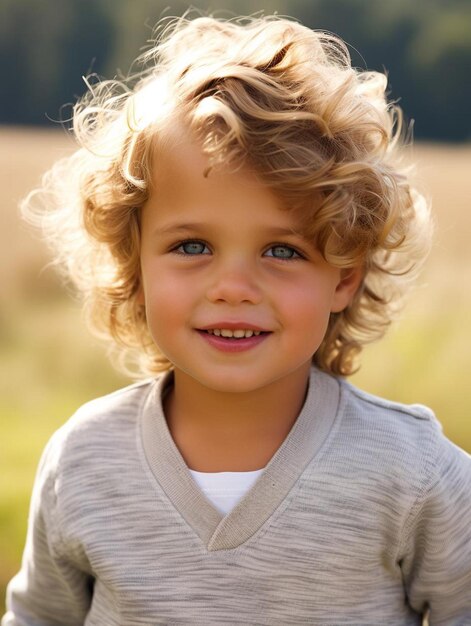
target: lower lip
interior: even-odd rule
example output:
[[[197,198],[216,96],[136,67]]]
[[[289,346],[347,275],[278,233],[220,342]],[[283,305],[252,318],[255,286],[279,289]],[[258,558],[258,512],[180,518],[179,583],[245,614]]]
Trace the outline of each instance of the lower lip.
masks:
[[[223,352],[234,353],[243,352],[251,349],[257,346],[267,339],[270,333],[265,333],[258,335],[253,335],[252,337],[236,339],[226,338],[208,333],[204,331],[198,331],[201,337],[211,346]]]

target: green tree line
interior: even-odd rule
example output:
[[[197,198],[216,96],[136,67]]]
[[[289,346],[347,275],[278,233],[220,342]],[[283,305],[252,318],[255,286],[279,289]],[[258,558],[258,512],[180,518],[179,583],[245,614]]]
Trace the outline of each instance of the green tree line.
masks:
[[[389,77],[389,98],[399,102],[408,120],[415,120],[414,133],[416,138],[449,141],[467,141],[471,136],[469,105],[471,98],[471,3],[466,0],[307,0],[220,0],[216,5],[195,1],[192,9],[223,16],[248,15],[258,11],[290,16],[313,28],[336,32],[349,44],[353,63],[356,67],[386,71]],[[189,4],[178,0],[170,4],[155,0],[0,0],[0,60],[2,71],[2,96],[0,100],[0,124],[54,124],[70,117],[71,106],[86,89],[81,76],[93,74],[109,78],[129,72],[132,61],[150,43],[154,25],[159,19],[182,14]]]

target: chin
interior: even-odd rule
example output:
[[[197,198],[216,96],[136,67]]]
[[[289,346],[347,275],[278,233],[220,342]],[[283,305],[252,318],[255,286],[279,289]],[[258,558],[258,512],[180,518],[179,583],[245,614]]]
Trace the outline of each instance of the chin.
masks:
[[[220,393],[236,394],[243,393],[249,393],[257,390],[266,385],[258,385],[254,384],[254,381],[242,380],[238,380],[233,378],[228,380],[224,379],[212,380],[204,380],[198,381],[208,389]]]
[[[236,394],[253,392],[270,384],[273,381],[265,380],[258,380],[252,375],[250,375],[249,371],[236,373],[233,371],[222,372],[224,371],[215,372],[213,376],[208,372],[193,372],[187,369],[182,369],[181,371],[185,377],[192,379],[194,383],[208,390],[220,393]]]

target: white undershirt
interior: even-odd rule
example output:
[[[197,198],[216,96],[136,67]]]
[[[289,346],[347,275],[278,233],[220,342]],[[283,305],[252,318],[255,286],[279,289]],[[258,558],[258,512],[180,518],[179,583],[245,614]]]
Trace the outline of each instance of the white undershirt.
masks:
[[[225,472],[209,473],[190,470],[191,475],[203,493],[218,510],[224,514],[228,514],[234,507],[250,489],[264,470],[263,469],[245,472]]]

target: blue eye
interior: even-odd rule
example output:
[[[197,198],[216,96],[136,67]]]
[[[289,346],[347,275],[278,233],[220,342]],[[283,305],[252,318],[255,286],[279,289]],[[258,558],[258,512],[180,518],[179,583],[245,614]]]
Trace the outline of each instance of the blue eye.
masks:
[[[279,259],[288,259],[288,260],[296,258],[302,258],[300,254],[293,248],[289,246],[285,245],[275,245],[270,248],[267,252],[267,256],[270,256]]]
[[[188,255],[195,255],[208,254],[209,252],[206,244],[200,241],[192,240],[187,240],[189,241],[182,242],[175,250],[181,254]]]

